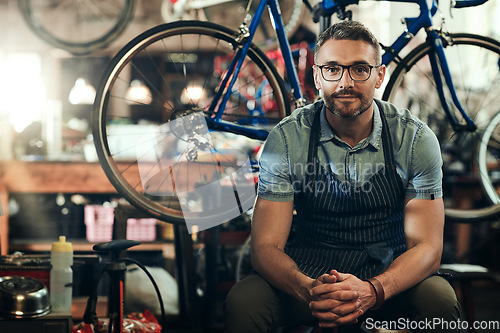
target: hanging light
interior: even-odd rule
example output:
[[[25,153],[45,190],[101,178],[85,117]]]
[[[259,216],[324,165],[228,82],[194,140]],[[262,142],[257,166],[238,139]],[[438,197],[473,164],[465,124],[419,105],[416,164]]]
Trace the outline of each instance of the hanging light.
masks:
[[[206,92],[204,88],[200,85],[199,85],[193,84],[195,85],[190,85],[188,86],[182,91],[180,99],[183,104],[190,104],[199,105],[205,98],[206,100]]]
[[[78,78],[70,91],[69,96],[69,102],[74,105],[90,105],[94,103],[96,92],[95,88],[83,78]]]
[[[128,104],[142,104],[144,105],[151,104],[152,100],[152,95],[150,89],[141,81],[135,78],[131,83],[129,87],[126,92],[126,99]]]

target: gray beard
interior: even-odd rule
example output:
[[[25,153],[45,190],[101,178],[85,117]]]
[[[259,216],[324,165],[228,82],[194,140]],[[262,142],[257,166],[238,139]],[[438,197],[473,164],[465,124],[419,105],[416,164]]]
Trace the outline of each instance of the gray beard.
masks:
[[[323,99],[326,107],[331,113],[342,118],[347,119],[351,119],[359,116],[365,112],[369,109],[373,102],[369,102],[364,99],[362,95],[356,92],[347,89],[337,93],[326,96],[321,89],[319,91],[320,95]],[[344,94],[348,94],[356,96],[361,102],[360,106],[354,113],[348,114],[341,112],[340,108],[336,107],[334,100],[337,96],[346,95]]]
[[[359,108],[354,113],[350,114],[341,113],[337,107],[332,103],[331,107],[325,103],[326,108],[332,113],[335,115],[345,119],[351,119],[359,116],[368,110],[370,106],[363,108],[363,105]]]

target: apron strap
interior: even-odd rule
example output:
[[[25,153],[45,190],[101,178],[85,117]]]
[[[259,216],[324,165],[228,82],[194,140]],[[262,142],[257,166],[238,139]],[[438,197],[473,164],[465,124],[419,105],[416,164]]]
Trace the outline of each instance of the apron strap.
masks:
[[[405,195],[404,187],[400,177],[397,173],[397,170],[394,155],[392,140],[390,133],[389,127],[383,109],[382,103],[378,100],[374,99],[375,102],[379,110],[382,122],[382,141],[384,156],[385,163],[387,167],[386,171],[393,171],[389,173],[400,189],[401,198],[404,199]]]
[[[381,102],[375,99],[374,98],[375,103],[378,107],[382,123],[382,143],[384,156],[385,164],[394,170],[396,169],[394,157],[392,141],[389,128],[383,109]]]
[[[322,101],[315,104],[315,112],[311,128],[308,151],[308,156],[306,166],[306,171],[305,178],[306,184],[312,184],[313,188],[315,188],[316,176],[316,160],[319,140],[321,131],[320,120],[321,112],[325,104]]]
[[[315,113],[312,124],[311,129],[309,143],[308,153],[307,166],[314,162],[314,159],[317,155],[317,148],[320,136],[321,129],[320,122],[321,111],[322,111],[324,105],[322,101],[316,106],[315,104]]]

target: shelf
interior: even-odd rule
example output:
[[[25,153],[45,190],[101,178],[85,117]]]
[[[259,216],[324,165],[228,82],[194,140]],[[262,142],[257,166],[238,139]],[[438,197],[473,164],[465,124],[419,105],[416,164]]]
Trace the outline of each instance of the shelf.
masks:
[[[51,248],[51,244],[56,240],[14,240],[9,245],[9,251],[34,252],[50,252]],[[171,242],[145,242],[131,248],[128,251],[162,251],[164,257],[170,259],[175,258],[175,253],[174,244]],[[73,250],[76,252],[92,252],[92,246],[96,243],[92,243],[85,241],[74,241],[70,240],[73,245]]]
[[[9,245],[8,233],[8,208],[9,194],[14,193],[51,194],[58,193],[81,194],[117,194],[116,190],[109,181],[99,163],[92,163],[81,161],[62,162],[58,161],[34,161],[4,160],[0,162],[0,198],[4,214],[0,219],[0,254],[5,255],[12,250],[26,250],[28,247],[30,251],[44,251],[51,245],[37,245],[37,241],[27,247],[25,245],[20,249],[17,247],[11,249]],[[90,248],[90,245],[82,244],[84,248]],[[37,250],[31,250],[33,246]]]

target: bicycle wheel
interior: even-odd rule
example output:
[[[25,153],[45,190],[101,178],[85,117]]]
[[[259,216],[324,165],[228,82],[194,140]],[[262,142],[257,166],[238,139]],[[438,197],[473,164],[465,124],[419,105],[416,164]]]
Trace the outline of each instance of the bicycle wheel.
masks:
[[[93,111],[92,128],[99,160],[111,183],[131,204],[163,221],[178,223],[194,219],[202,220],[217,217],[224,218],[225,211],[206,211],[206,200],[232,200],[220,194],[218,188],[202,193],[195,191],[202,185],[214,181],[214,173],[219,175],[221,184],[228,179],[226,175],[242,179],[238,185],[255,190],[254,168],[255,154],[263,141],[248,138],[257,133],[267,133],[279,120],[290,112],[289,99],[282,79],[269,59],[255,45],[251,45],[229,97],[220,123],[214,123],[216,109],[211,111],[210,104],[220,106],[219,101],[212,102],[218,91],[228,91],[226,87],[220,88],[221,80],[227,73],[228,65],[239,48],[235,31],[209,22],[191,21],[178,21],[152,28],[131,41],[114,57],[105,73],[97,93]],[[139,80],[143,81],[150,90],[145,101],[130,94],[129,85]],[[240,128],[229,133],[231,124],[238,124]]]
[[[500,205],[500,199],[498,187],[500,178],[500,112],[498,112],[492,119],[483,134],[478,151],[478,158],[479,172],[484,189],[492,203],[495,205]]]
[[[460,204],[452,195],[445,196],[446,216],[456,220],[481,219],[497,212],[487,203],[481,202],[484,195],[476,191],[481,180],[477,172],[476,150],[479,139],[491,117],[499,111],[500,93],[499,65],[500,51],[500,44],[491,38],[470,34],[443,34],[442,38],[447,58],[457,94],[462,105],[479,128],[474,132],[454,131],[445,115],[439,100],[428,57],[433,51],[433,46],[426,42],[416,47],[399,63],[391,75],[382,98],[402,107],[406,107],[415,115],[426,122],[436,134],[440,142],[443,156],[443,184],[446,191],[462,181],[462,186],[469,186],[468,195],[478,197],[473,206],[483,205],[482,209],[473,210],[471,205]],[[444,88],[450,110],[461,118],[449,95],[448,87]]]
[[[233,29],[238,29],[241,23],[243,22],[248,0],[234,0],[202,8],[193,8],[193,3],[199,4],[201,1],[180,0],[176,1],[168,0],[162,0],[162,16],[166,23],[176,20],[194,19],[211,21]],[[281,11],[283,22],[287,36],[291,36],[298,28],[303,16],[304,11],[302,0],[278,0]],[[261,47],[268,45],[273,47],[276,42],[276,35],[269,16],[264,14],[254,37],[253,42]],[[258,1],[253,0],[249,13],[250,19],[259,3]]]
[[[18,6],[26,22],[33,32],[52,46],[66,50],[75,55],[82,55],[89,54],[96,50],[104,48],[117,38],[124,30],[133,17],[135,6],[135,0],[114,0],[110,1],[90,0],[18,0]]]

